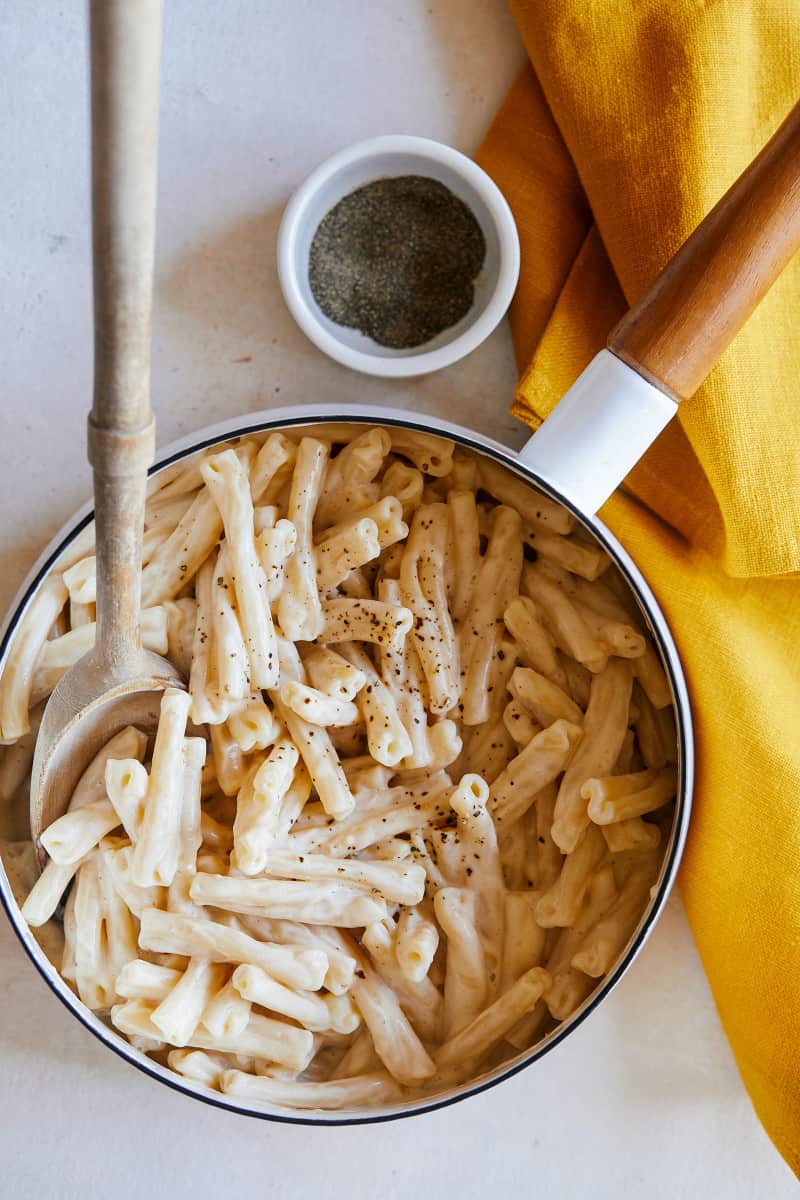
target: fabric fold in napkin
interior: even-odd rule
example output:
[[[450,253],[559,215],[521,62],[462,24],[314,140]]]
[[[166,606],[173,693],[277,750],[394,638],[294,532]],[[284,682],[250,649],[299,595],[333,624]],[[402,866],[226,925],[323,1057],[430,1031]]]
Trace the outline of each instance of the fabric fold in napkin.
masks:
[[[694,813],[681,875],[682,895],[719,1011],[746,1086],[769,1134],[796,1174],[800,1172],[800,575],[800,256],[795,258],[710,376],[600,514],[641,566],[669,620],[687,672],[696,725],[698,768]],[[800,95],[800,9],[790,0],[765,4],[734,0],[511,0],[530,59],[487,135],[478,159],[500,185],[514,210],[522,245],[522,272],[510,319],[521,372],[513,411],[535,428],[598,350],[614,324],[776,129]]]

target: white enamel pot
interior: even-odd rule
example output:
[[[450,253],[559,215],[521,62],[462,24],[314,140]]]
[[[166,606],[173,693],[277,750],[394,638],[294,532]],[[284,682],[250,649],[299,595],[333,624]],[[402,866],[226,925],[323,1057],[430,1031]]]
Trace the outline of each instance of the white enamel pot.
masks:
[[[390,1109],[302,1114],[292,1110],[236,1100],[182,1078],[145,1056],[83,1005],[40,948],[19,911],[5,869],[0,874],[0,896],[16,932],[38,971],[75,1016],[111,1049],[149,1075],[177,1089],[223,1108],[277,1120],[323,1124],[341,1124],[382,1120],[431,1110],[482,1090],[517,1072],[552,1049],[600,1003],[638,954],[663,907],[673,883],[688,828],[693,774],[692,728],[689,702],[680,662],[670,631],[646,582],[626,552],[600,520],[581,512],[551,474],[538,471],[528,465],[528,456],[534,452],[538,438],[534,436],[519,454],[461,426],[388,408],[355,405],[348,408],[298,407],[263,412],[211,427],[164,450],[153,470],[157,471],[221,441],[273,429],[312,428],[317,422],[346,421],[404,427],[440,434],[499,462],[552,498],[565,504],[608,552],[631,587],[659,651],[673,691],[679,741],[679,787],[674,819],[654,897],[619,962],[576,1014],[532,1049],[476,1082],[466,1084],[435,1097],[400,1105]],[[0,671],[12,636],[39,584],[68,545],[93,517],[88,505],[69,522],[40,557],[20,591],[0,634]]]
[[[215,443],[256,432],[336,421],[398,425],[442,435],[505,466],[520,478],[567,507],[610,556],[628,584],[659,651],[673,694],[677,725],[679,784],[674,817],[659,877],[649,905],[617,963],[581,1007],[536,1046],[474,1081],[436,1096],[378,1110],[303,1113],[274,1106],[241,1103],[173,1074],[138,1051],[82,1004],[43,953],[21,915],[4,868],[0,873],[0,897],[23,947],[46,982],[83,1025],[123,1059],[166,1085],[222,1108],[278,1121],[335,1125],[385,1120],[429,1111],[487,1089],[548,1054],[595,1010],[633,962],[656,922],[674,882],[689,824],[694,762],[691,713],[685,680],[670,630],[649,587],[627,552],[594,514],[676,412],[678,401],[692,394],[800,243],[800,109],[796,110],[608,339],[610,348],[597,356],[553,413],[519,453],[455,424],[374,407],[290,408],[253,415],[207,429],[163,451],[154,472]],[[0,670],[21,618],[46,573],[93,516],[87,505],[47,547],[24,583],[0,632]]]

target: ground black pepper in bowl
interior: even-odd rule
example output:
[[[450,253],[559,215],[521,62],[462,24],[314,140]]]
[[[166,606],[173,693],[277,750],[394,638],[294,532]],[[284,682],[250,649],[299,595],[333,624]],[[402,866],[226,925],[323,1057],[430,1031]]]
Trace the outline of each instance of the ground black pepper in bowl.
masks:
[[[309,286],[322,312],[337,324],[354,328],[384,347],[398,350],[418,347],[454,325],[468,313],[474,302],[474,283],[483,265],[487,248],[482,230],[470,208],[439,181],[416,174],[378,179],[359,188],[343,198],[326,214],[314,234],[309,253]]]

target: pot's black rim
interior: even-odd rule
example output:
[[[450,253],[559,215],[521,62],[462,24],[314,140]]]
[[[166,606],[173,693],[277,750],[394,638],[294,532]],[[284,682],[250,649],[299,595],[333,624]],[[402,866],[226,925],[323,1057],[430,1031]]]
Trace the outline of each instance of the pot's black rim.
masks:
[[[20,914],[4,871],[0,869],[0,900],[27,956],[49,988],[89,1032],[124,1061],[152,1079],[177,1092],[221,1110],[282,1124],[330,1127],[384,1123],[437,1111],[490,1090],[540,1060],[580,1026],[597,1008],[631,966],[659,918],[675,880],[686,837],[691,807],[694,767],[691,708],[678,654],[665,618],[655,598],[627,552],[597,517],[586,517],[554,485],[526,467],[513,451],[458,427],[395,416],[385,410],[378,413],[333,413],[322,408],[313,414],[256,419],[218,430],[162,457],[150,468],[149,475],[212,445],[272,429],[336,423],[393,425],[455,440],[477,452],[488,455],[561,504],[604,546],[636,597],[660,652],[676,701],[680,779],[672,835],[662,864],[660,882],[650,907],[621,959],[579,1010],[525,1057],[492,1077],[467,1086],[455,1093],[392,1112],[354,1114],[346,1116],[290,1115],[243,1107],[221,1094],[197,1091],[165,1068],[163,1075],[144,1057],[135,1057],[129,1044],[103,1023],[94,1024],[84,1014],[82,1004],[50,963],[51,975],[38,956],[48,962]],[[48,571],[66,547],[94,518],[91,510],[75,521],[50,551],[15,605],[0,641],[1,663],[22,613]]]

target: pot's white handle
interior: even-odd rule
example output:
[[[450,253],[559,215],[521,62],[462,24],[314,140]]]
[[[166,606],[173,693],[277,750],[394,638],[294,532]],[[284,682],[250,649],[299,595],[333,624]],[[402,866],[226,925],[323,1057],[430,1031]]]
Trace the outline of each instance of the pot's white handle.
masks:
[[[800,245],[800,107],[798,103],[769,142],[707,216],[608,337],[608,349],[598,354],[522,451],[522,460],[555,485],[582,511],[592,514],[610,495],[676,412],[678,403],[694,393]]]
[[[151,320],[156,211],[161,0],[90,0],[92,124],[92,200],[95,364],[93,405],[88,424],[88,453],[93,468],[97,567],[97,634],[94,655],[96,663],[119,678],[131,679],[139,668],[141,649],[139,626],[142,544],[147,470],[154,457],[155,431],[150,405]]]
[[[592,514],[606,501],[677,411],[677,402],[607,350],[597,354],[545,421],[520,451],[520,460],[552,484],[583,513]]]

